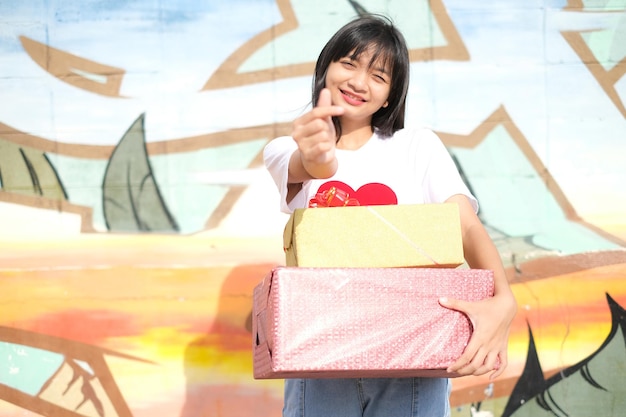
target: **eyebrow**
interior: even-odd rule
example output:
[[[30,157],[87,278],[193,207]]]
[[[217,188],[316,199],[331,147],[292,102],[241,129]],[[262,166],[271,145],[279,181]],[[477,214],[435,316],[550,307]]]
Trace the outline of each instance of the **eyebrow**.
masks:
[[[377,71],[378,71],[384,74],[388,75],[390,73],[383,67],[375,67],[374,70]]]

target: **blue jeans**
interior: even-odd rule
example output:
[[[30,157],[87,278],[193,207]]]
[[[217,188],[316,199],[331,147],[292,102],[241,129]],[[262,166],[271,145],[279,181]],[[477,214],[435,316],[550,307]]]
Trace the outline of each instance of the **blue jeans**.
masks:
[[[285,392],[283,417],[450,417],[449,397],[451,386],[450,381],[445,378],[361,378],[357,379],[285,379]]]

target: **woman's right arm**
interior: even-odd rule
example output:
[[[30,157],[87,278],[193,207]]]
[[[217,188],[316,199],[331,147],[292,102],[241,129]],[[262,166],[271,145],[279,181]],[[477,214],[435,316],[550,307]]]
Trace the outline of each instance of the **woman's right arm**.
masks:
[[[326,89],[321,92],[319,105],[300,117],[293,122],[293,128],[291,137],[282,137],[273,140],[266,145],[263,156],[265,165],[282,195],[281,210],[289,212],[289,205],[301,189],[304,182],[314,178],[329,178],[336,172],[338,165],[335,155],[336,134],[331,117],[343,114],[343,108],[331,105],[329,93]]]

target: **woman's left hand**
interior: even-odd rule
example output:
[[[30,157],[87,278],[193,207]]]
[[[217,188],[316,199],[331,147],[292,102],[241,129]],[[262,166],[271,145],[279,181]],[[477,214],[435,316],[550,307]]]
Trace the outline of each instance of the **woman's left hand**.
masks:
[[[444,307],[462,312],[467,315],[473,325],[473,332],[469,342],[461,356],[446,371],[453,373],[457,373],[462,376],[469,375],[479,376],[491,372],[490,379],[494,379],[502,374],[508,363],[507,353],[509,329],[516,312],[516,303],[511,293],[506,293],[476,302],[470,302],[459,300],[443,298],[438,301]]]

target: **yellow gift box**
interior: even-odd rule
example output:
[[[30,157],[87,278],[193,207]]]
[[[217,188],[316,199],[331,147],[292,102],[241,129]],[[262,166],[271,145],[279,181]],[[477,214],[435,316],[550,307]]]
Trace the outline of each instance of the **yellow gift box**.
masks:
[[[393,267],[457,267],[464,262],[459,212],[458,205],[451,203],[432,204],[335,207],[296,209],[287,222],[284,232],[284,246],[287,266],[340,268],[345,267],[372,267],[376,268]]]

